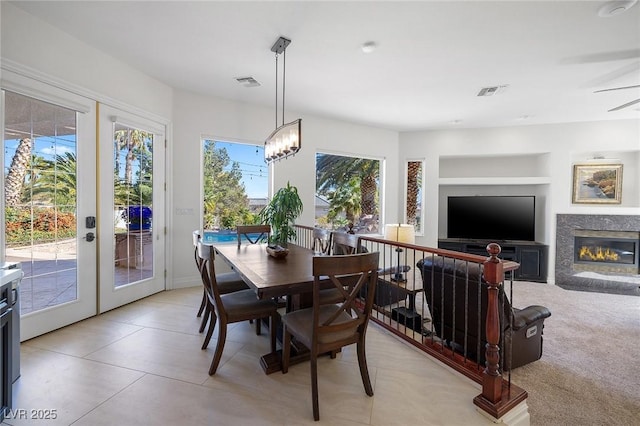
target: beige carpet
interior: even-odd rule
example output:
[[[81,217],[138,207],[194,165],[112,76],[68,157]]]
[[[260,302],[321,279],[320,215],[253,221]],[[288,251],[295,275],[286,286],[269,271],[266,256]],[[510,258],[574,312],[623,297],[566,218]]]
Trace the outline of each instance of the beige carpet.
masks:
[[[523,282],[514,282],[513,306],[521,308],[534,304],[547,306],[553,315],[545,321],[543,355],[540,360],[512,371],[512,382],[528,391],[529,395],[528,403],[531,416],[531,425],[640,425],[640,297],[572,291],[565,290],[553,285]]]

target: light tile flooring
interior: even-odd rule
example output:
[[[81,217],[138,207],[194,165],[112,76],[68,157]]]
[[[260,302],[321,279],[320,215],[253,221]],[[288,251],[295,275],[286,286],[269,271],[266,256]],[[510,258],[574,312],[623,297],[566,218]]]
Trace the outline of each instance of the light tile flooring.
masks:
[[[253,326],[246,322],[231,325],[221,364],[216,375],[210,378],[207,373],[216,342],[213,338],[207,351],[200,348],[203,336],[198,333],[199,320],[195,315],[202,293],[199,287],[159,293],[140,301],[23,343],[21,347],[21,377],[14,386],[14,409],[25,409],[28,417],[31,409],[56,410],[56,420],[24,420],[7,418],[3,424],[116,425],[289,425],[315,424],[312,415],[309,364],[303,363],[291,367],[288,374],[276,373],[266,376],[259,366],[259,357],[269,350],[268,333],[256,337]],[[472,400],[481,390],[478,385],[458,375],[371,323],[367,337],[367,358],[375,395],[367,398],[362,385],[354,347],[345,348],[334,360],[324,356],[319,362],[320,425],[473,425],[492,424],[475,410]]]

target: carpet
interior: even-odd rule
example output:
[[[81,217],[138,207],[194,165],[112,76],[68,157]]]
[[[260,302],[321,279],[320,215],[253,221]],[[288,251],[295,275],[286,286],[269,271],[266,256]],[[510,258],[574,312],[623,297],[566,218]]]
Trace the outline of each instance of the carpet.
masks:
[[[532,304],[546,306],[553,316],[545,320],[543,354],[540,360],[514,370],[511,376],[512,382],[526,390],[529,395],[528,402],[532,425],[640,425],[640,297],[566,290],[554,285],[525,282],[514,282],[512,306],[522,308]]]

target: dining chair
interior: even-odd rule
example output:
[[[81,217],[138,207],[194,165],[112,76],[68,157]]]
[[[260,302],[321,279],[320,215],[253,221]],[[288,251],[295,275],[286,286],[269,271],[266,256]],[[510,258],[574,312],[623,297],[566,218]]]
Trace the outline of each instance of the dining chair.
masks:
[[[362,252],[362,248],[359,243],[359,236],[355,234],[351,234],[343,232],[333,232],[332,238],[333,242],[333,255],[342,255],[353,254]]]
[[[214,308],[209,302],[207,296],[206,288],[203,288],[203,298],[196,317],[201,317],[204,312],[198,332],[202,333],[209,322],[209,330],[202,347],[204,349],[207,347],[216,322],[216,316]],[[248,289],[247,285],[235,271],[227,273],[217,274],[216,278],[222,295],[236,291]],[[192,234],[194,249],[194,254],[196,266],[199,271],[202,262],[198,254],[198,244],[201,244],[201,238],[199,230],[195,230]]]
[[[332,245],[332,237],[333,233],[329,230],[320,228],[314,228],[312,234],[312,249],[314,254],[331,255]],[[334,288],[320,289],[320,300],[322,304],[331,303],[338,303],[342,301],[342,294],[338,289]],[[332,352],[332,358],[335,358],[335,352]]]
[[[237,234],[237,244],[240,249],[243,238],[251,244],[257,244],[263,241],[268,241],[271,233],[271,226],[268,224],[262,224],[258,225],[240,225],[236,226]],[[256,335],[261,335],[261,321],[256,321]]]
[[[267,224],[268,225],[240,225],[236,226],[237,234],[237,240],[238,248],[241,246],[243,237],[251,244],[256,244],[264,240],[268,240],[271,233],[271,226]],[[256,233],[258,236],[256,237]]]
[[[313,228],[312,237],[312,249],[314,253],[318,253],[326,255],[331,255],[331,250],[332,232],[329,230],[321,228]]]
[[[216,278],[214,251],[213,247],[198,243],[198,255],[201,262],[200,269],[203,285],[207,294],[208,301],[214,308],[219,320],[219,332],[214,356],[209,369],[209,375],[214,375],[219,365],[225,344],[228,324],[256,319],[258,323],[262,318],[270,318],[270,340],[272,353],[276,351],[276,341],[277,305],[273,300],[259,300],[255,292],[249,289],[222,294]],[[212,334],[215,321],[208,328],[206,339],[207,345]]]
[[[286,313],[282,318],[284,334],[282,368],[283,374],[288,372],[292,336],[310,350],[310,362],[313,412],[314,420],[319,421],[319,416],[317,358],[319,354],[335,351],[347,345],[357,344],[357,353],[360,372],[365,391],[368,396],[373,396],[373,391],[367,367],[365,351],[365,335],[373,303],[378,271],[379,252],[336,256],[314,256],[313,261],[313,307]],[[339,304],[322,304],[320,300],[320,288],[322,282],[328,278],[343,296],[343,302]],[[358,295],[366,288],[366,300],[362,300]]]
[[[194,257],[197,269],[199,270],[199,260],[197,248],[197,245],[201,238],[199,229],[192,232],[192,241],[194,248]],[[203,289],[203,295],[199,309],[197,313],[197,317],[200,318],[206,306],[207,302],[206,292]],[[204,329],[202,325],[201,326],[200,333]]]

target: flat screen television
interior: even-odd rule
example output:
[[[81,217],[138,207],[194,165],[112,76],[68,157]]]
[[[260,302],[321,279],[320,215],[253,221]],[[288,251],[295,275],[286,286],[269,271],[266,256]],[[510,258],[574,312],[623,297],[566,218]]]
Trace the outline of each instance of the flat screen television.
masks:
[[[447,213],[447,238],[453,238],[504,241],[508,240],[535,241],[535,196],[449,196],[448,200]]]

